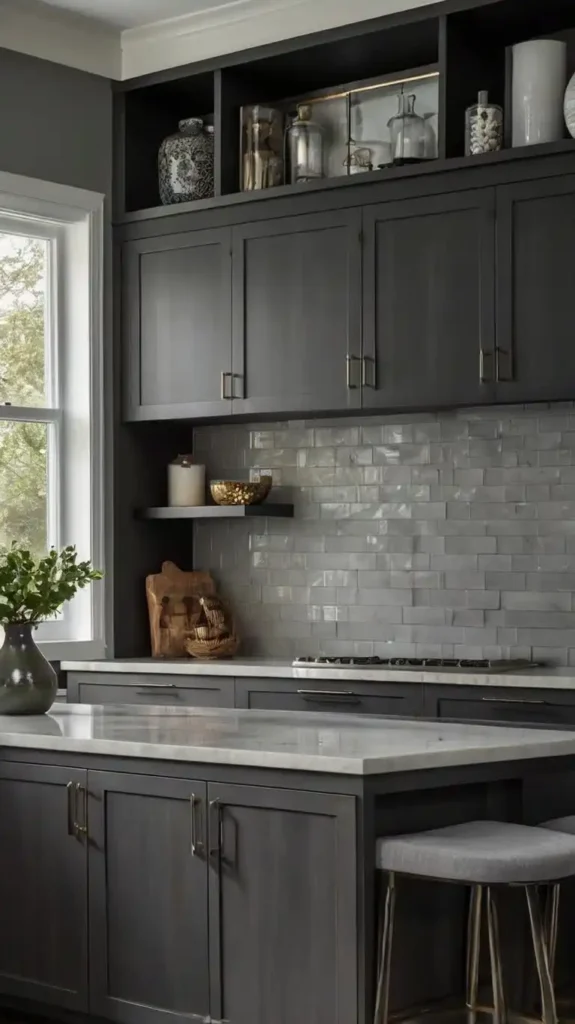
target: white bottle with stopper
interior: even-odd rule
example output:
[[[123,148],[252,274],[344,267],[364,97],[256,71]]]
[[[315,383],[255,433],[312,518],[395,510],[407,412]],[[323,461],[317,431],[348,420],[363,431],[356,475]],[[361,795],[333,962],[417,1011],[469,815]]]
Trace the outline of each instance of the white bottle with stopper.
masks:
[[[194,463],[193,456],[189,455],[179,455],[168,467],[168,502],[170,507],[180,507],[201,506],[205,505],[205,466]]]

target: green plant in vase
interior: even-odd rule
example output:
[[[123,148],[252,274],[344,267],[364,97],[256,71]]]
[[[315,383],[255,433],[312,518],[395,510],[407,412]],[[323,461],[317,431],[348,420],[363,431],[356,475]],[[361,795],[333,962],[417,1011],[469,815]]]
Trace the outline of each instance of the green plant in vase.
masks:
[[[32,631],[41,622],[57,614],[64,604],[92,581],[101,579],[103,574],[93,568],[89,561],[79,562],[75,546],[68,546],[58,552],[53,548],[45,557],[37,558],[28,550],[14,545],[0,553],[0,625],[4,630],[4,643],[0,651],[0,714],[39,714],[47,712],[55,700],[57,689],[57,676],[53,668],[41,653],[34,640]]]

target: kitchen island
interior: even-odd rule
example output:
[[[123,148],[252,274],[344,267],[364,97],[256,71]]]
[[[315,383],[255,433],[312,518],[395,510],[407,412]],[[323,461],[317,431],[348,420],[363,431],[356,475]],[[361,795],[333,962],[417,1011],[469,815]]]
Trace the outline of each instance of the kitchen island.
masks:
[[[240,1024],[369,1024],[372,1013],[376,884],[374,858],[376,836],[438,826],[476,818],[532,822],[575,811],[575,733],[317,713],[57,705],[47,717],[0,718],[0,892],[6,941],[0,942],[0,994],[20,1007],[82,1012],[128,1024],[224,1020]],[[397,1005],[461,989],[464,893],[457,887],[432,886],[414,901],[407,892],[398,936],[409,934],[409,957],[393,997]]]

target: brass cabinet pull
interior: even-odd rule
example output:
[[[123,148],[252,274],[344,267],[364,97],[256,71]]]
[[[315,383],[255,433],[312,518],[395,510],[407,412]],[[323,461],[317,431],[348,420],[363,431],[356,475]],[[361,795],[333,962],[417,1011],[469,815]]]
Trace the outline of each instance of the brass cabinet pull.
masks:
[[[488,361],[493,360],[494,353],[480,349],[479,358],[479,381],[483,384],[492,382],[493,377],[492,368],[490,372],[487,367]]]
[[[87,817],[87,790],[79,783],[74,783],[71,781],[66,785],[67,793],[67,819],[68,835],[77,838],[88,834]],[[82,797],[82,824],[78,819],[78,807],[80,794]]]
[[[496,381],[502,383],[509,382],[513,382],[514,378],[513,355],[511,351],[497,346],[495,350],[496,376]]]
[[[221,850],[222,832],[222,825],[221,806],[219,798],[209,802],[209,853],[210,857],[218,857]]]
[[[221,372],[221,400],[232,400],[232,394],[228,393],[227,384],[228,379],[232,379],[232,374],[229,372]]]
[[[231,393],[229,397],[232,399],[245,399],[245,379],[242,374],[230,373],[231,383]],[[236,390],[236,380],[238,383],[238,387]]]
[[[545,705],[549,702],[539,699],[529,699],[507,698],[496,698],[482,697],[482,701],[490,703],[515,704],[522,705]]]
[[[354,382],[354,367],[356,362],[359,362],[359,357],[351,354],[346,354],[346,385],[348,390],[352,390],[357,388],[358,384]]]
[[[79,783],[76,783],[75,788],[75,826],[77,834],[82,835],[88,835],[87,813],[87,789]],[[78,818],[78,802],[80,795],[82,800],[82,824],[79,823]]]
[[[190,843],[190,852],[192,857],[201,856],[205,851],[204,843],[201,832],[201,822],[198,821],[203,803],[204,802],[193,793],[190,798],[190,830],[191,834]]]
[[[367,387],[375,389],[376,385],[375,367],[375,361],[372,357],[363,355],[362,360],[362,380],[361,378],[362,387]]]

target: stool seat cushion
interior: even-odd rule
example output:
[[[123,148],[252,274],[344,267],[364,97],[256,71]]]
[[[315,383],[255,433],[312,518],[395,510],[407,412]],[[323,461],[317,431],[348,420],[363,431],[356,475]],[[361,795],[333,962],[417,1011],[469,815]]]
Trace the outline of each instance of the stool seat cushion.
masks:
[[[553,819],[541,824],[540,827],[546,829],[553,830],[558,832],[570,834],[575,836],[575,816],[569,816],[561,818]]]
[[[493,821],[474,821],[425,832],[381,838],[376,842],[376,866],[383,870],[433,879],[486,884],[520,884],[539,883],[565,878],[575,874],[575,837],[543,828]]]

